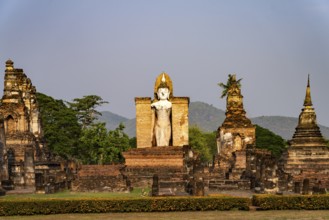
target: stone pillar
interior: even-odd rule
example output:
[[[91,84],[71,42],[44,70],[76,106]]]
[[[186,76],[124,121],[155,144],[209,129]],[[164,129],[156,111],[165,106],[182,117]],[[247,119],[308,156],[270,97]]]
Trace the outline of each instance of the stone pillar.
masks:
[[[152,147],[152,118],[153,116],[151,106],[151,98],[149,97],[136,97],[135,99],[136,111],[136,130],[137,148],[143,148]]]
[[[35,177],[34,160],[34,153],[32,149],[28,149],[25,151],[24,168],[24,172],[25,174],[24,179],[25,185],[28,187],[35,187]]]
[[[153,176],[152,191],[152,196],[158,196],[159,194],[159,178],[157,174],[154,174]]]
[[[202,179],[200,179],[196,181],[195,184],[194,196],[204,196],[204,183]]]
[[[4,156],[5,156],[6,152],[6,142],[5,135],[4,120],[1,116],[0,118],[0,186],[2,180],[8,180],[9,175],[8,174],[8,163]]]
[[[246,151],[236,151],[235,153],[236,157],[235,168],[241,169],[245,169],[247,168],[246,159]]]
[[[187,97],[173,97],[171,101],[172,103],[172,140],[173,146],[181,146],[188,145],[188,138],[189,140],[188,133],[188,114],[189,98]]]

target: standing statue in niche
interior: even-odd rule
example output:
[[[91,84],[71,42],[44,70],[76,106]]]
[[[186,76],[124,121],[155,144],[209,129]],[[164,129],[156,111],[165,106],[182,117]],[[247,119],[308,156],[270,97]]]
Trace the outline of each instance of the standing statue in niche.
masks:
[[[155,111],[154,130],[154,135],[156,143],[154,144],[157,146],[169,146],[170,141],[171,137],[171,114],[172,102],[168,101],[170,94],[170,90],[167,84],[165,79],[165,75],[163,73],[161,82],[157,90],[157,101],[151,104],[151,108]]]

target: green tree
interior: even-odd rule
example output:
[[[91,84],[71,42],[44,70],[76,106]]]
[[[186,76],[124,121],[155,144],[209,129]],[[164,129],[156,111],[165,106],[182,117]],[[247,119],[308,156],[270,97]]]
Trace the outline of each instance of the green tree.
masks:
[[[129,139],[129,142],[130,148],[137,148],[137,141],[136,137],[133,137]]]
[[[198,127],[194,126],[189,128],[189,144],[193,150],[194,150],[198,153],[199,153],[201,161],[204,162],[211,162],[213,158],[213,154],[215,156],[217,147],[216,146],[216,136],[215,132],[202,132]]]
[[[210,151],[211,156],[213,156],[217,154],[217,142],[216,138],[217,134],[217,131],[212,131],[214,132],[204,132],[203,134],[205,138],[206,142],[207,145]]]
[[[229,74],[228,77],[227,83],[225,84],[221,82],[217,84],[223,89],[222,91],[221,98],[222,98],[226,97],[229,89],[234,81],[234,79],[235,75],[233,75]],[[239,88],[241,88],[241,80],[243,79],[238,79],[240,80],[236,80],[236,82]]]
[[[120,163],[124,162],[124,158],[122,154],[122,152],[126,151],[131,148],[130,145],[130,140],[128,135],[124,133],[124,126],[121,122],[120,124],[115,130],[111,131],[109,131],[109,140],[111,148],[111,162],[114,163]]]
[[[122,152],[127,150],[130,148],[129,141],[129,137],[123,132],[124,128],[123,124],[120,124],[119,127],[112,131],[107,131],[105,123],[95,123],[86,128],[82,130],[82,134],[80,140],[80,151],[78,157],[83,164],[106,164],[119,163],[124,161],[122,154]]]
[[[82,132],[79,141],[79,154],[77,154],[78,159],[80,159],[83,164],[104,164],[107,159],[107,149],[109,145],[107,130],[105,126],[105,123],[96,123],[98,124],[93,124],[87,128],[82,129]]]
[[[280,136],[275,134],[269,130],[258,125],[256,125],[256,147],[258,148],[270,150],[273,154],[274,155],[278,157],[281,155],[283,151],[286,147],[286,141]]]
[[[84,164],[106,164],[123,162],[122,152],[128,150],[131,146],[136,146],[136,139],[130,139],[123,131],[125,126],[121,124],[113,131],[107,131],[105,123],[95,123],[95,120],[100,113],[95,108],[107,102],[103,101],[101,97],[93,95],[75,99],[72,103],[56,100],[48,96],[38,92],[37,97],[40,109],[41,122],[44,133],[45,142],[52,153],[66,159],[78,159]],[[68,107],[65,103],[69,105]]]
[[[96,110],[96,108],[104,104],[108,103],[109,102],[103,100],[100,96],[94,95],[86,95],[88,96],[83,96],[83,98],[77,98],[73,99],[73,102],[66,102],[69,104],[70,108],[74,110],[75,111],[79,121],[81,124],[83,128],[85,128],[91,125],[101,114],[100,112]]]
[[[81,129],[74,111],[66,106],[64,101],[60,100],[56,100],[51,97],[41,93],[37,93],[37,99],[39,106],[40,111],[41,123],[43,129],[44,137],[46,143],[50,151],[54,154],[66,159],[72,159],[76,152],[78,145]]]

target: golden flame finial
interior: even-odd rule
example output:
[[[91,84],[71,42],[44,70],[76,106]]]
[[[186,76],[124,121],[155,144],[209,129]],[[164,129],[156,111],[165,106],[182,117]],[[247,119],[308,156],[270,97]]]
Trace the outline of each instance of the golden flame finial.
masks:
[[[162,77],[162,81],[161,79],[162,83],[165,83],[166,79],[165,81],[165,74],[163,72]]]

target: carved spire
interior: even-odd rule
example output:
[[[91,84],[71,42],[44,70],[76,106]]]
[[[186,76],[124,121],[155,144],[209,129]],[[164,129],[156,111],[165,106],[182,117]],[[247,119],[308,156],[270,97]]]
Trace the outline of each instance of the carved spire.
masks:
[[[303,147],[308,146],[312,147],[313,146],[326,146],[326,143],[323,138],[320,130],[317,124],[316,118],[316,114],[312,104],[310,88],[310,79],[308,75],[308,81],[306,90],[306,94],[304,102],[304,107],[301,112],[299,116],[299,121],[294,134],[292,140],[289,142],[290,146],[296,146],[300,147],[301,146]]]
[[[307,85],[305,98],[304,102],[304,106],[306,107],[308,106],[312,106],[311,94],[310,87],[310,77],[308,74],[308,81]]]

